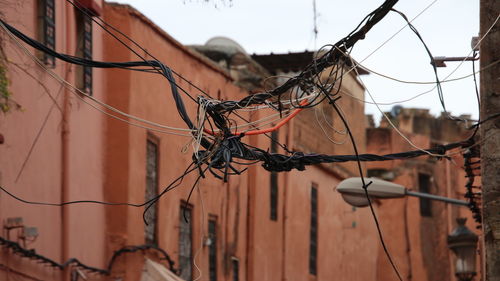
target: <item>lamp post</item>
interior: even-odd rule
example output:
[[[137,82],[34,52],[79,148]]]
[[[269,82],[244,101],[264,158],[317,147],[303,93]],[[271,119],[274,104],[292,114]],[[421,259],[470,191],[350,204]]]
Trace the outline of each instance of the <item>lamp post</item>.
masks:
[[[448,235],[447,242],[448,246],[454,253],[456,257],[455,270],[455,275],[459,281],[472,281],[476,273],[476,249],[478,240],[478,236],[465,226],[466,218],[457,218],[458,227],[454,229],[452,233]]]
[[[366,207],[369,203],[366,197],[366,191],[370,198],[384,199],[387,198],[398,198],[406,196],[413,196],[431,199],[457,205],[468,206],[468,202],[460,200],[424,193],[410,191],[403,186],[390,182],[374,178],[367,178],[366,181],[371,183],[365,192],[362,186],[361,178],[349,178],[339,183],[336,189],[347,203],[353,206],[360,207]],[[472,281],[476,273],[475,269],[476,263],[476,248],[478,240],[478,236],[465,226],[466,218],[457,218],[458,225],[447,238],[448,247],[455,253],[456,259],[455,274],[459,281]]]

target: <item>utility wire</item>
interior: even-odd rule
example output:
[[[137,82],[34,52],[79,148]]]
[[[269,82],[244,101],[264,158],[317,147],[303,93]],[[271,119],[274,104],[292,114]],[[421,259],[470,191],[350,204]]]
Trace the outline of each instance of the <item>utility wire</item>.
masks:
[[[71,258],[61,264],[47,257],[37,253],[35,249],[27,249],[21,246],[19,243],[0,237],[0,246],[10,249],[12,249],[13,253],[22,257],[37,261],[38,263],[45,264],[58,269],[63,270],[70,266],[73,266],[90,272],[108,276],[110,275],[117,258],[127,253],[133,253],[139,251],[153,250],[158,252],[162,257],[161,259],[167,262],[171,271],[175,273],[177,271],[174,266],[174,262],[167,253],[167,252],[157,246],[148,244],[135,246],[125,246],[115,251],[108,264],[107,268],[100,268],[87,265],[81,262],[76,258]]]

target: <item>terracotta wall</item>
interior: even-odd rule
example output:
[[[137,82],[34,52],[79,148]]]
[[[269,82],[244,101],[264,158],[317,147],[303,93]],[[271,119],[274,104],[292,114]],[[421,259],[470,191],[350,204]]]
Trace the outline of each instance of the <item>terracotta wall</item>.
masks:
[[[270,174],[258,166],[251,168],[249,173],[251,201],[250,214],[251,233],[249,259],[249,280],[370,280],[375,278],[377,262],[377,257],[369,254],[377,251],[378,245],[376,233],[369,210],[353,208],[346,204],[334,188],[345,177],[358,175],[357,167],[351,164],[344,165],[328,165],[308,166],[305,171],[295,171],[280,173],[278,177],[278,219],[274,221],[270,219]],[[318,112],[318,118],[324,127],[326,136],[320,130],[314,109],[305,109],[287,125],[279,129],[279,140],[290,149],[297,151],[331,154],[352,154],[352,147],[349,139],[342,145],[333,144],[327,137],[336,140],[346,139],[347,135],[339,135],[324,123],[323,112]],[[365,152],[365,125],[357,120],[363,120],[364,104],[349,97],[339,101],[344,112],[349,112],[347,119],[356,138],[359,151]],[[318,191],[318,241],[317,270],[316,275],[309,273],[309,268],[311,213],[311,188],[314,184]],[[353,76],[346,76],[342,90],[359,98],[363,98],[364,90]],[[326,118],[337,129],[343,129],[339,116],[324,105]],[[254,138],[252,145],[266,148],[270,146],[270,140],[265,138]],[[285,153],[284,149],[279,148],[278,153]],[[255,113],[256,119],[261,115]]]
[[[55,203],[71,200],[82,199],[102,200],[103,170],[103,116],[83,102],[89,100],[73,94],[33,61],[15,42],[2,31],[2,44],[7,60],[9,87],[12,97],[21,107],[0,116],[0,132],[6,140],[0,146],[0,185],[25,200]],[[2,193],[0,197],[0,219],[5,227],[6,218],[22,217],[25,226],[37,227],[39,235],[34,242],[27,242],[26,247],[58,262],[71,258],[76,258],[90,266],[104,267],[107,261],[104,255],[104,207],[97,205],[72,205],[65,208],[24,204]],[[28,259],[22,259],[6,250],[2,250],[0,258],[0,279],[32,277],[47,280],[60,280],[64,276],[69,279],[69,271],[63,272]],[[63,53],[74,54],[76,41],[74,7],[62,0],[55,0],[56,50]],[[35,1],[2,1],[2,18],[29,36],[36,38],[37,20]],[[74,84],[75,68],[57,60],[51,71]],[[98,60],[102,59],[102,30],[93,26],[93,57]],[[96,69],[93,74],[93,94],[98,99],[103,99],[102,72]],[[2,237],[20,242],[18,228],[8,231],[2,227]],[[33,49],[28,47],[28,53],[37,54]],[[15,271],[23,272],[26,276],[18,275]]]
[[[448,204],[437,201],[431,201],[431,216],[423,216],[420,212],[419,198],[413,197],[407,197],[402,199],[382,200],[378,202],[378,214],[390,253],[405,280],[455,280],[452,253],[447,247],[446,238],[457,225],[455,221],[456,217],[468,217],[467,226],[471,229],[476,229],[476,225],[467,207]],[[463,164],[463,159],[456,149],[452,154],[451,161],[432,159],[428,157],[420,157],[416,159],[368,163],[367,167],[369,171],[375,169],[382,169],[390,172],[389,176],[393,182],[400,184],[414,191],[419,191],[419,174],[426,174],[430,176],[431,181],[429,193],[464,200],[465,186],[465,174],[462,168]],[[468,133],[454,122],[431,116],[426,111],[410,109],[404,109],[399,115],[394,117],[393,121],[398,124],[403,134],[418,147],[426,148],[455,141],[464,137]],[[382,122],[381,128],[372,128],[367,130],[367,149],[369,153],[380,154],[385,154],[411,150],[415,149],[386,123]],[[379,263],[377,275],[377,280],[398,280],[389,265],[386,261],[385,253],[379,248]]]
[[[148,137],[156,139],[159,146],[159,188],[163,189],[183,172],[192,161],[191,137],[182,137],[131,126],[120,121],[107,119],[106,186],[106,198],[111,201],[143,202],[146,182],[146,142]],[[194,190],[189,202],[192,207],[193,257],[199,271],[193,266],[193,279],[202,274],[201,280],[208,280],[208,248],[205,244],[206,240],[209,215],[217,218],[218,248],[217,272],[219,280],[228,280],[232,278],[231,258],[239,258],[240,268],[240,280],[244,280],[246,264],[247,232],[247,176],[230,177],[229,182],[225,183],[207,174],[207,179],[201,180],[199,186],[201,198],[198,191]],[[184,76],[207,93],[215,97],[236,99],[243,97],[246,93],[234,86],[231,79],[224,71],[207,59],[183,46],[131,7],[111,4],[105,7],[105,20],[129,36],[176,72]],[[119,70],[109,70],[106,75],[108,81],[106,102],[119,109],[139,117],[165,125],[181,128],[186,128],[178,113],[173,100],[169,83],[164,76]],[[191,188],[197,177],[197,170],[184,179],[183,183],[165,195],[158,203],[158,228],[159,246],[167,251],[178,267],[179,245],[179,223],[183,215],[180,211],[181,202],[187,201]],[[144,224],[142,218],[143,208],[120,207],[108,208],[106,216],[109,223],[106,231],[109,253],[123,245],[144,244]],[[141,254],[122,260],[123,264],[114,272],[114,276],[122,276],[127,280],[137,280],[142,270],[143,259]],[[112,61],[139,60],[135,55],[111,38],[107,37],[105,59]],[[190,116],[196,116],[197,105],[187,95],[181,94]],[[176,82],[196,99],[200,92],[175,75]],[[144,56],[144,51],[138,51]]]

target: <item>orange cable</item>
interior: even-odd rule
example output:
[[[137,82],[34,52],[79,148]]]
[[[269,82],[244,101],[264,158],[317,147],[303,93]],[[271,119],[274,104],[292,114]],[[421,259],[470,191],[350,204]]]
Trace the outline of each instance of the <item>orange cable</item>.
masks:
[[[284,125],[293,118],[305,108],[301,107],[294,110],[295,111],[282,120],[277,124],[274,127],[265,129],[249,131],[241,134],[248,135],[255,135],[267,133],[274,131],[278,129]],[[308,103],[308,99],[304,100],[300,103],[300,106],[306,106]]]

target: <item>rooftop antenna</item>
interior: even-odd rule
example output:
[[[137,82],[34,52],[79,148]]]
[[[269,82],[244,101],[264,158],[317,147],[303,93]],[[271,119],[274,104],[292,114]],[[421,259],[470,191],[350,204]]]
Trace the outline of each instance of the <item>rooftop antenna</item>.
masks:
[[[314,36],[314,48],[316,51],[317,45],[318,28],[317,26],[317,15],[316,0],[313,0],[313,16],[314,26],[313,30]]]

